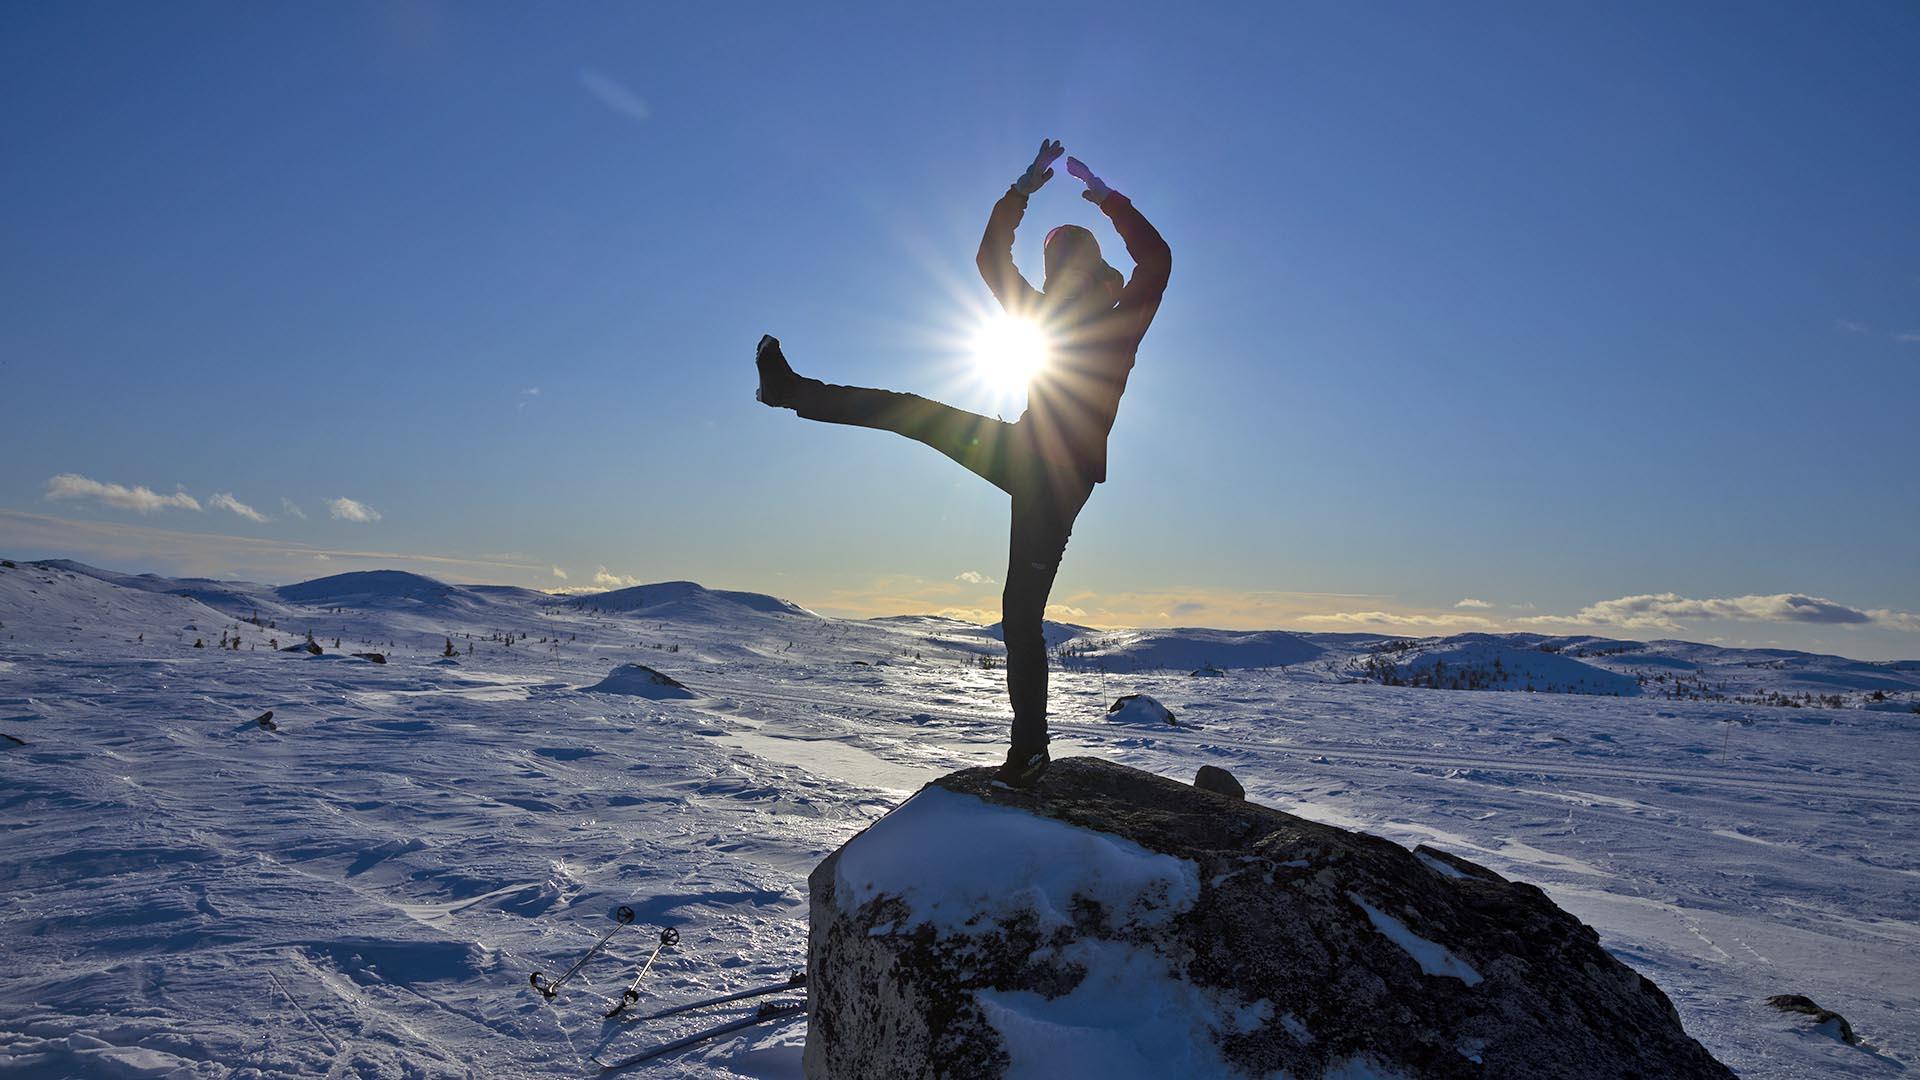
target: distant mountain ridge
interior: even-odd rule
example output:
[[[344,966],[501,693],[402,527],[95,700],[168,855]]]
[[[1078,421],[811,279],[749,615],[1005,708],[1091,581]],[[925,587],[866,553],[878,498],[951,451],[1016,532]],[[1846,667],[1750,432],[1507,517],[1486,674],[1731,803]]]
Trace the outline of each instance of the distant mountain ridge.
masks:
[[[1920,702],[1920,660],[1868,661],[1792,650],[1736,648],[1676,640],[1643,641],[1595,636],[1473,633],[1424,638],[1383,634],[1169,628],[1101,629],[1049,621],[1046,637],[1055,663],[1066,670],[1183,675],[1254,668],[1283,669],[1297,679],[1374,682],[1421,688],[1638,696],[1775,705],[1824,705],[1907,711]],[[0,604],[69,626],[84,626],[118,610],[133,629],[163,620],[177,625],[219,614],[235,620],[278,618],[282,625],[301,625],[319,609],[340,608],[391,611],[406,625],[439,632],[452,616],[483,618],[496,627],[558,607],[607,615],[723,627],[737,620],[823,618],[798,604],[759,592],[710,589],[690,581],[671,581],[567,597],[512,586],[460,585],[401,570],[353,571],[277,587],[241,581],[119,573],[65,558],[22,563],[19,567],[65,583],[57,596],[16,570],[0,581]],[[990,658],[1001,650],[997,627],[923,614],[843,622],[849,643],[872,637],[871,647],[903,653],[926,649]]]

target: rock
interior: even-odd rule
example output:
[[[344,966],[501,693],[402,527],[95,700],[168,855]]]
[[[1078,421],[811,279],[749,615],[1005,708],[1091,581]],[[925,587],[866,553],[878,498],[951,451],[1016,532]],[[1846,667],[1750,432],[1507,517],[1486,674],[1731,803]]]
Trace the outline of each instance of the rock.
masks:
[[[1767,1004],[1784,1012],[1802,1013],[1814,1018],[1814,1028],[1852,1045],[1859,1045],[1859,1041],[1847,1020],[1840,1014],[1824,1008],[1803,995],[1774,995],[1767,999]]]
[[[647,666],[635,663],[627,663],[614,668],[602,682],[586,688],[590,692],[622,694],[655,699],[682,699],[695,697],[693,693],[676,680]]]
[[[1235,799],[1245,799],[1245,790],[1231,772],[1223,768],[1211,765],[1203,765],[1197,770],[1193,784],[1196,788],[1217,793]]]
[[[323,651],[322,647],[315,643],[309,642],[300,642],[289,646],[283,647],[278,651],[305,653],[313,655],[321,655]]]
[[[273,716],[273,711],[269,710],[255,718],[254,723],[261,728],[270,731],[278,731],[277,725],[274,721]]]
[[[352,656],[377,664],[383,665],[387,663],[387,659],[384,654],[377,652],[355,652]]]
[[[1033,791],[995,785],[991,768],[963,770],[936,781],[824,860],[810,876],[810,1026],[804,1061],[811,1080],[1004,1076],[1372,1076],[1414,1078],[1715,1078],[1734,1076],[1686,1034],[1664,993],[1599,947],[1597,933],[1553,905],[1541,891],[1432,848],[1416,851],[1092,758],[1057,761]]]
[[[1190,672],[1190,677],[1198,677],[1215,678],[1224,677],[1226,671],[1211,664],[1207,664]]]
[[[1177,722],[1171,710],[1149,695],[1136,693],[1125,695],[1117,699],[1109,709],[1107,720],[1115,722],[1176,726]]]

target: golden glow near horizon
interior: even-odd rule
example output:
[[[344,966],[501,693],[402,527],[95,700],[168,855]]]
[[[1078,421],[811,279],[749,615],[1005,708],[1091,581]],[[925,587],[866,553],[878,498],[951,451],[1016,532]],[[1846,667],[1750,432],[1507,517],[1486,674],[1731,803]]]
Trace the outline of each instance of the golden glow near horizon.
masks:
[[[1010,397],[1023,394],[1030,380],[1044,368],[1049,354],[1049,344],[1045,331],[1031,321],[996,312],[987,316],[974,331],[970,350],[976,376],[996,393]]]

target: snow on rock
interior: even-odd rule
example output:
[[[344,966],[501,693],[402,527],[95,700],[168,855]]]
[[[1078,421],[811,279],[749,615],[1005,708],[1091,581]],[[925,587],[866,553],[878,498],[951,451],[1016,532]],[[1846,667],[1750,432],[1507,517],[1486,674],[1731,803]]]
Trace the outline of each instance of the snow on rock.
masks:
[[[1111,722],[1157,726],[1177,725],[1173,712],[1151,695],[1135,693],[1119,697],[1108,709],[1107,718]]]
[[[1190,908],[1199,891],[1194,863],[1149,851],[1121,838],[1077,827],[930,785],[848,844],[836,862],[835,895],[844,915],[881,896],[890,897],[905,907],[894,929],[909,930],[930,923],[939,935],[965,934],[989,922],[1029,915],[1043,931],[1072,926],[1075,905],[1094,902],[1113,912],[1138,909],[1136,919],[1161,922]]]
[[[842,1080],[919,1075],[1161,1077],[1297,1076],[1522,1078],[1650,1076],[1723,1079],[1733,1075],[1686,1034],[1662,991],[1600,948],[1596,935],[1539,891],[1442,852],[1429,855],[1461,873],[1444,877],[1398,844],[1210,794],[1127,767],[1086,757],[1057,761],[1033,791],[1007,789],[984,767],[946,775],[844,845],[810,875],[808,1076]]]
[[[680,682],[652,668],[636,663],[627,663],[616,667],[600,682],[584,689],[589,692],[620,694],[660,700],[694,698],[694,694]]]

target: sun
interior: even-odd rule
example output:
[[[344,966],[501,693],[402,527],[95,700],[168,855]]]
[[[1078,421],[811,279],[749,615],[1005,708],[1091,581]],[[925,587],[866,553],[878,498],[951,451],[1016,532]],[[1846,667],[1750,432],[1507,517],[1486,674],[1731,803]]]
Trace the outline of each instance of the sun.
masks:
[[[998,312],[986,318],[974,332],[971,349],[976,375],[996,392],[1009,396],[1023,394],[1033,377],[1043,369],[1048,359],[1049,343],[1043,329],[1029,321]]]

